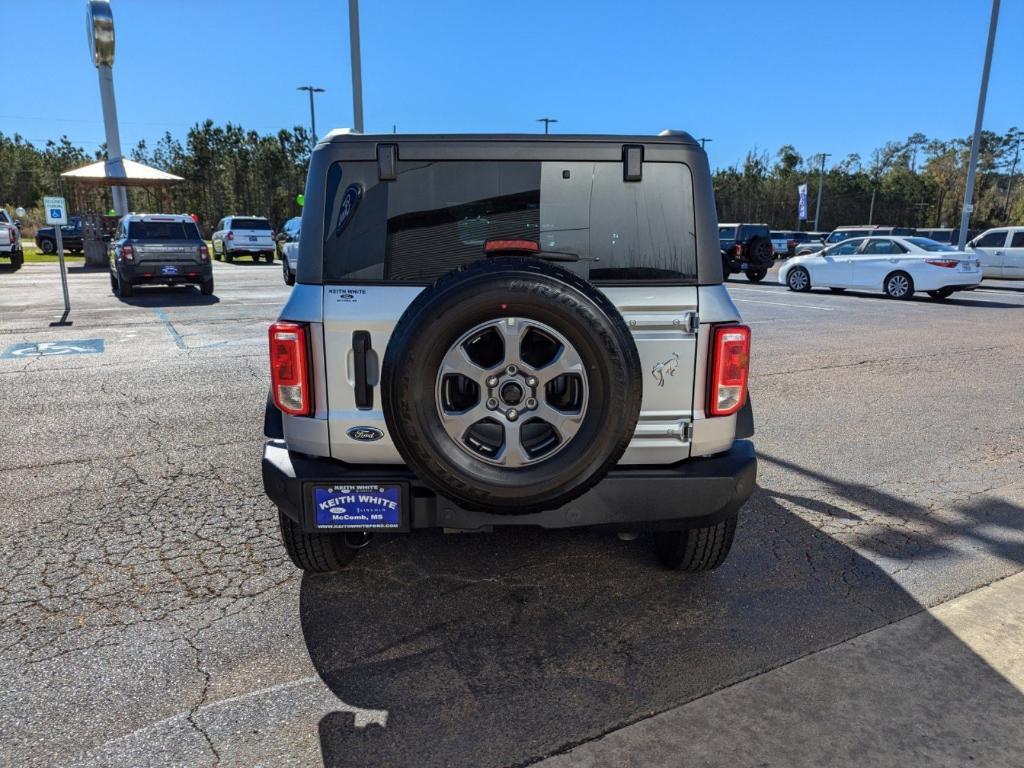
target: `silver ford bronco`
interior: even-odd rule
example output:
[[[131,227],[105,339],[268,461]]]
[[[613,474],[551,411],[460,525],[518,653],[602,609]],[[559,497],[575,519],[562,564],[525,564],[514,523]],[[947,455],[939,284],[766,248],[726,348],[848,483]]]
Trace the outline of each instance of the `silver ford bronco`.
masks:
[[[711,178],[706,154],[690,135],[673,130],[656,136],[364,135],[335,130],[313,151],[305,193],[296,283],[278,321],[269,328],[271,392],[267,403],[262,471],[266,493],[278,508],[283,545],[298,568],[315,572],[340,569],[376,534],[410,534],[422,529],[489,530],[499,526],[578,527],[651,534],[659,561],[672,568],[698,572],[720,566],[732,546],[739,510],[755,488],[753,417],[747,386],[750,335],[724,286]]]

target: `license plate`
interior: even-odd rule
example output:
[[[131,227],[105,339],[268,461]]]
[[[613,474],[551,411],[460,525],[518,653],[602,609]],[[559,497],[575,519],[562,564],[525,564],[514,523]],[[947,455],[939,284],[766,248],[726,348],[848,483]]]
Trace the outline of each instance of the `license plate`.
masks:
[[[178,268],[175,266],[163,266],[160,272],[164,275],[178,275]]]
[[[404,507],[403,486],[399,484],[358,483],[354,484],[318,484],[313,486],[312,497],[315,525],[317,529],[358,530],[404,529],[406,513]]]
[[[256,242],[258,241],[258,237],[254,236],[250,236],[249,239],[250,242]]]

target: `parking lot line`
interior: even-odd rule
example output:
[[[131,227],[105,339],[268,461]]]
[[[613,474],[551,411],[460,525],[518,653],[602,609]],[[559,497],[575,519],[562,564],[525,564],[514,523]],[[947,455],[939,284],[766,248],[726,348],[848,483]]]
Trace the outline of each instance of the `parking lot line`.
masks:
[[[173,324],[161,308],[153,308],[153,312],[164,325],[168,332],[179,349],[186,349],[186,346],[181,335],[176,329]]]
[[[816,305],[775,302],[752,299],[733,298],[734,302],[739,302],[761,304],[799,308],[806,308],[824,311],[834,311],[835,307],[825,307]]]

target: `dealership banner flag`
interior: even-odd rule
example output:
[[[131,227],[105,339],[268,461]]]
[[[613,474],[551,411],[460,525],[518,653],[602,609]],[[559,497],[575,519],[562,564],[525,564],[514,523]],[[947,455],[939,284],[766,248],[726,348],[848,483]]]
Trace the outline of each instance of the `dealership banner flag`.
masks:
[[[798,209],[798,218],[802,221],[806,221],[808,217],[808,184],[800,184],[798,187],[799,198]]]

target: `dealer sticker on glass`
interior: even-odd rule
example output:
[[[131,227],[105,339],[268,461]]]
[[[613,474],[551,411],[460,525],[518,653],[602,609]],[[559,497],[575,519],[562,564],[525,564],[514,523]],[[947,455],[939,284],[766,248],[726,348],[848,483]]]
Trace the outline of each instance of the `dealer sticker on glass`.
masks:
[[[396,529],[402,526],[401,485],[358,484],[350,485],[316,486],[314,490],[314,503],[317,529]]]

